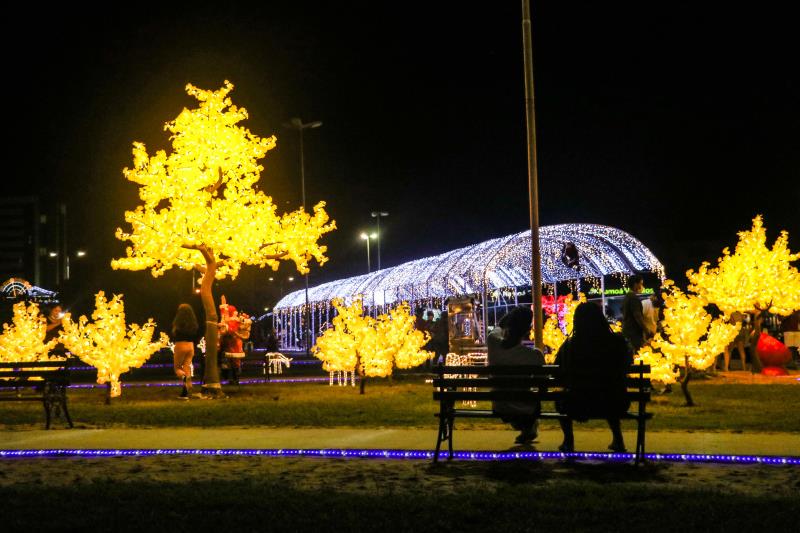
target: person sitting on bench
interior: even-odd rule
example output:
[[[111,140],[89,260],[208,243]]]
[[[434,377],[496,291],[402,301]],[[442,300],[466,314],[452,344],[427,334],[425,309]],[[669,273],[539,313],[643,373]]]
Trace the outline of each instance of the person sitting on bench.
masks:
[[[583,303],[578,305],[574,313],[573,330],[570,336],[562,345],[556,355],[555,364],[561,366],[564,372],[565,396],[557,405],[559,412],[567,414],[569,418],[559,419],[564,436],[563,444],[558,449],[564,452],[574,452],[574,440],[572,420],[585,421],[591,418],[606,418],[613,436],[609,449],[618,453],[626,452],[620,425],[620,417],[626,413],[630,403],[626,396],[626,373],[632,360],[626,341],[621,335],[612,332],[600,307],[592,303]]]
[[[498,325],[487,337],[488,364],[492,366],[499,365],[544,365],[544,358],[542,352],[537,349],[528,347],[522,345],[522,340],[529,337],[533,315],[528,307],[518,306],[509,311],[500,321]],[[529,445],[537,438],[537,418],[540,411],[540,403],[501,401],[494,401],[492,407],[494,412],[500,414],[503,421],[510,424],[516,430],[521,432],[515,440],[516,444]]]

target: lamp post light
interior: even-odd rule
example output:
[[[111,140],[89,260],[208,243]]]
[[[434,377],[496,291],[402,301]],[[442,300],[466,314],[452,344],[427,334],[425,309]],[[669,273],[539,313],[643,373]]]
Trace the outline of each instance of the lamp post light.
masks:
[[[367,233],[363,232],[359,235],[361,239],[366,241],[367,257],[367,261],[368,273],[372,272],[371,271],[370,256],[370,245],[369,243],[370,239],[374,239],[379,238],[379,234],[374,232],[368,235]]]
[[[301,184],[302,206],[305,211],[306,207],[305,183],[304,174],[304,161],[303,138],[303,131],[306,129],[313,129],[318,128],[323,125],[321,121],[312,121],[304,124],[300,118],[294,117],[284,124],[285,127],[296,130],[299,134],[300,164]],[[308,326],[310,319],[310,309],[308,295],[308,274],[305,274],[305,316],[303,336],[304,336],[306,355],[310,355],[309,331]],[[290,277],[290,282],[294,279]]]
[[[378,270],[381,270],[380,238],[381,234],[380,225],[380,221],[381,217],[386,217],[390,214],[388,212],[378,211],[373,211],[370,216],[377,219],[377,266]]]

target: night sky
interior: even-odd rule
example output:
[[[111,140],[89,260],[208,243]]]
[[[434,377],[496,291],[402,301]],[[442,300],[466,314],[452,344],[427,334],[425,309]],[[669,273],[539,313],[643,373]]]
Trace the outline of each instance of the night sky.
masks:
[[[371,225],[370,210],[389,211],[383,224],[382,263],[384,267],[525,229],[528,225],[526,142],[520,2],[490,2],[471,7],[462,2],[340,3],[264,2],[256,9],[228,2],[177,9],[131,3],[123,14],[17,6],[5,18],[21,32],[4,34],[7,127],[5,185],[7,196],[38,194],[43,203],[67,203],[70,243],[90,253],[73,271],[78,282],[61,292],[67,303],[85,307],[94,291],[125,292],[134,321],[150,316],[169,322],[177,302],[191,298],[190,273],[174,271],[155,281],[148,272],[111,272],[109,260],[124,253],[124,244],[113,237],[125,210],[138,206],[137,187],[123,178],[121,168],[131,165],[131,142],[144,141],[150,151],[168,146],[163,124],[196,102],[183,91],[187,83],[218,89],[226,78],[236,85],[231,99],[251,112],[246,125],[259,136],[278,135],[278,147],[265,158],[261,186],[289,211],[301,203],[297,133],[281,127],[290,117],[323,121],[323,128],[305,132],[307,203],[325,199],[339,229],[328,237],[330,263],[313,270],[311,284],[366,272],[366,250],[357,235]],[[671,2],[559,2],[534,2],[533,19],[541,224],[587,222],[616,226],[639,238],[665,263],[668,275],[683,283],[685,270],[717,257],[760,212],[773,240],[780,228],[791,231],[790,248],[800,249],[800,93],[797,39],[788,13],[754,4],[747,7]],[[294,268],[285,263],[278,274],[246,267],[238,280],[219,285],[248,311],[275,301],[277,288],[266,286],[267,276],[288,277]]]

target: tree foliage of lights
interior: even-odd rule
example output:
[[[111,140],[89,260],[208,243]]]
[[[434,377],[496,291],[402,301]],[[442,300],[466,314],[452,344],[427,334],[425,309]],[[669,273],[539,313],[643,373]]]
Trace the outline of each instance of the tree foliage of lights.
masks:
[[[407,304],[403,304],[376,318],[364,316],[362,300],[356,299],[347,307],[342,300],[336,299],[332,303],[338,314],[332,319],[332,327],[326,330],[318,339],[312,350],[315,356],[323,361],[323,369],[329,372],[348,372],[357,371],[362,378],[362,386],[364,377],[386,377],[391,375],[394,368],[405,369],[420,365],[431,356],[430,352],[422,350],[422,346],[429,340],[428,334],[414,329],[415,320]]]
[[[547,364],[553,364],[557,353],[560,347],[572,331],[575,310],[579,304],[587,302],[585,294],[579,292],[577,300],[573,298],[572,294],[567,295],[563,303],[565,309],[563,316],[563,329],[557,313],[550,315],[543,326],[543,343],[550,349],[549,353],[545,354],[545,360]],[[533,331],[530,336],[533,341]]]
[[[782,231],[770,250],[767,246],[766,230],[760,215],[754,218],[752,228],[748,231],[739,232],[739,240],[732,255],[728,247],[724,249],[716,267],[711,269],[709,262],[704,262],[696,272],[689,270],[687,276],[690,282],[689,289],[716,305],[727,315],[735,311],[747,313],[758,313],[764,311],[780,315],[787,315],[800,308],[800,272],[790,264],[800,258],[800,253],[792,254],[788,247],[788,232]]]
[[[156,324],[150,319],[142,326],[135,324],[126,327],[122,295],[116,295],[109,301],[101,290],[95,297],[95,310],[92,315],[93,322],[89,322],[86,316],[81,316],[75,323],[68,312],[63,319],[63,329],[60,339],[68,350],[85,362],[97,369],[97,380],[99,384],[110,383],[110,398],[121,395],[120,375],[132,368],[138,368],[154,353],[169,344],[169,338],[162,332],[158,341],[152,342]]]
[[[38,305],[32,302],[28,304],[20,302],[13,305],[13,318],[11,324],[3,323],[3,332],[0,336],[0,362],[31,362],[49,360],[48,352],[53,349],[58,342],[57,338],[45,343],[47,320],[40,314]]]
[[[691,369],[704,370],[710,367],[716,361],[716,357],[734,340],[739,330],[739,324],[729,324],[724,317],[713,319],[705,308],[709,302],[699,296],[684,293],[674,286],[671,280],[665,280],[664,285],[664,318],[661,323],[664,331],[664,336],[656,335],[651,344],[653,348],[661,352],[671,363],[685,368],[683,388],[688,404],[694,405],[687,389]]]
[[[645,344],[634,357],[634,364],[640,364],[649,365],[651,369],[649,374],[644,375],[654,381],[659,382],[665,385],[675,383],[677,379],[677,375],[672,358],[667,356],[656,350],[649,344]]]
[[[134,270],[150,269],[155,278],[173,267],[188,269],[196,268],[203,273],[200,291],[207,319],[206,334],[207,347],[204,388],[219,390],[220,382],[217,362],[217,312],[211,291],[213,279],[235,278],[244,264],[277,269],[281,260],[292,260],[301,274],[309,272],[308,262],[313,258],[321,265],[326,262],[326,247],[318,243],[322,235],[336,228],[324,208],[325,202],[318,202],[308,214],[303,208],[279,216],[271,198],[257,188],[263,167],[258,162],[277,144],[274,136],[261,138],[238,124],[249,116],[247,110],[233,105],[229,97],[233,85],[227,80],[223,87],[215,91],[200,89],[190,84],[186,86],[187,93],[199,101],[199,108],[183,110],[174,121],[166,123],[165,128],[170,134],[172,151],[159,150],[150,156],[142,142],[133,143],[133,168],[123,169],[124,177],[140,186],[139,195],[143,203],[134,210],[125,212],[125,221],[131,225],[131,232],[117,228],[116,237],[130,243],[125,257],[112,261],[112,268]]]

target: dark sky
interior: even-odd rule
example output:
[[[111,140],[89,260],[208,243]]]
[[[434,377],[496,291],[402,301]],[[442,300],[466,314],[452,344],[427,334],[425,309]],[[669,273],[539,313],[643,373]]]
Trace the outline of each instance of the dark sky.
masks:
[[[162,124],[196,102],[183,92],[186,82],[217,89],[227,78],[236,85],[232,100],[250,111],[249,129],[260,135],[277,134],[278,148],[268,153],[261,185],[286,210],[299,206],[300,190],[297,137],[280,125],[292,116],[323,121],[323,127],[306,133],[306,182],[309,204],[324,198],[340,229],[326,238],[331,262],[312,273],[312,284],[366,271],[366,253],[358,232],[368,228],[372,209],[386,210],[381,259],[384,267],[525,229],[528,223],[525,117],[520,2],[488,2],[471,7],[466,2],[318,3],[262,1],[257,9],[225,1],[206,8],[190,3],[183,10],[132,3],[123,13],[17,7],[5,18],[21,32],[4,35],[7,125],[5,182],[7,194],[38,194],[46,202],[67,202],[71,242],[90,251],[82,271],[88,283],[69,298],[79,300],[99,289],[131,292],[130,300],[152,306],[151,291],[158,290],[169,313],[190,283],[188,272],[174,272],[155,282],[147,273],[111,272],[107,262],[123,253],[124,245],[112,236],[125,211],[138,205],[136,186],[123,179],[120,169],[131,164],[131,142],[144,140],[150,150],[168,147]],[[792,231],[791,248],[800,249],[800,93],[797,40],[789,13],[759,3],[738,7],[687,2],[558,2],[534,2],[533,13],[541,224],[588,222],[617,226],[639,238],[666,264],[669,276],[683,281],[683,271],[715,256],[762,212],[773,239],[780,228]],[[250,267],[234,285],[226,281],[220,290],[253,291],[251,305],[272,297],[260,287],[269,274]],[[283,265],[279,277],[291,275],[289,265]]]

